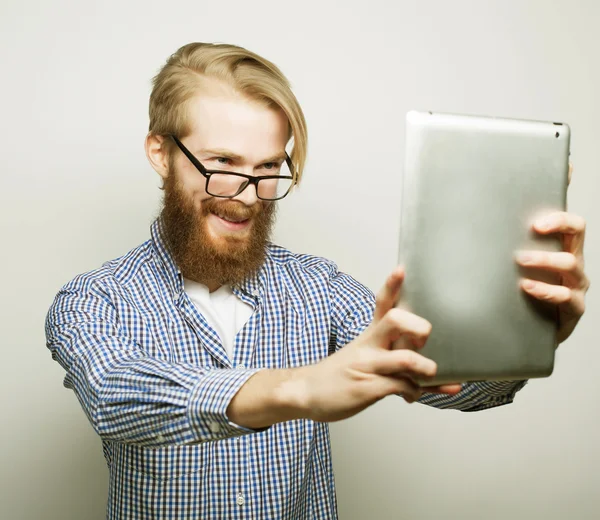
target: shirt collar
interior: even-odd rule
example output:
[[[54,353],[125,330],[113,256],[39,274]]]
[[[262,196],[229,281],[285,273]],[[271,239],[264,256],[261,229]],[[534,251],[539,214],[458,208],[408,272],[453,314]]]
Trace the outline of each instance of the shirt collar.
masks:
[[[264,282],[266,278],[265,265],[263,264],[259,271],[248,277],[242,282],[231,287],[235,295],[243,299],[242,293],[256,301],[261,301],[264,290]]]
[[[184,291],[184,286],[183,277],[170,252],[167,245],[163,221],[159,216],[153,223],[151,227],[151,237],[154,250],[165,269],[169,286],[172,291],[172,295],[176,300]]]
[[[151,227],[151,236],[154,249],[159,259],[165,268],[169,285],[173,293],[175,299],[179,298],[184,291],[184,282],[183,277],[170,252],[167,245],[163,221],[159,216],[153,223]],[[241,282],[232,287],[234,294],[243,299],[243,295],[257,302],[262,299],[267,280],[267,271],[266,264],[270,261],[269,246],[267,244],[267,252],[265,261],[257,273],[251,275]]]

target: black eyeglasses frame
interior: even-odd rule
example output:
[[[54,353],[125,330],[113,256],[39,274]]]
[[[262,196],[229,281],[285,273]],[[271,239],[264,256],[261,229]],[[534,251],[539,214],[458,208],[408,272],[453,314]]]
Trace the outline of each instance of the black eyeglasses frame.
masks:
[[[244,191],[249,185],[254,184],[257,196],[260,200],[271,201],[280,200],[287,196],[293,187],[297,182],[293,175],[278,175],[254,176],[236,172],[217,170],[208,170],[185,146],[174,134],[169,134],[178,147],[195,167],[206,179],[206,184],[205,189],[208,194],[215,197],[224,198],[234,198]],[[222,174],[231,175],[243,178],[247,181],[241,185],[239,190],[234,195],[220,195],[214,194],[209,191],[210,177],[214,174]],[[264,198],[259,196],[258,183],[264,180],[271,180],[274,179],[286,179],[293,180],[289,188],[284,195],[276,198]],[[285,156],[285,160],[291,172],[294,172],[293,164],[290,158],[286,151]]]

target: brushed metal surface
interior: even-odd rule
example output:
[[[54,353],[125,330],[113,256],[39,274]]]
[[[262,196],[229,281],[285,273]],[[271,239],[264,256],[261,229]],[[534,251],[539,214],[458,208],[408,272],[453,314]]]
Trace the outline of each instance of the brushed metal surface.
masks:
[[[513,380],[548,376],[553,371],[556,329],[556,309],[533,300],[518,287],[519,277],[527,273],[515,264],[514,255],[518,249],[561,250],[557,237],[536,237],[530,228],[534,218],[546,210],[565,210],[570,131],[566,124],[432,113],[408,112],[399,260],[406,268],[406,276],[399,305],[432,322],[432,333],[422,353],[438,363],[438,376],[427,384],[481,380]],[[552,276],[547,273],[537,279],[552,281]]]

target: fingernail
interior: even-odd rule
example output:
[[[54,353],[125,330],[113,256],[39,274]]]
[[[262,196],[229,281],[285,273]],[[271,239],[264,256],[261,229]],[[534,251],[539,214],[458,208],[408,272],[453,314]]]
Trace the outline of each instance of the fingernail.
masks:
[[[552,228],[555,224],[554,219],[550,218],[545,218],[538,221],[537,225],[538,229],[543,230],[548,230]]]
[[[534,289],[536,283],[530,280],[526,280],[523,282],[523,286],[524,288],[529,290]]]

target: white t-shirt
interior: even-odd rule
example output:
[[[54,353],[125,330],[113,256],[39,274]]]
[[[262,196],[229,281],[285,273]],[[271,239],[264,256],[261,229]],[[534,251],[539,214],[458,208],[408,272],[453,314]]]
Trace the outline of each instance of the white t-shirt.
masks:
[[[234,344],[236,335],[243,327],[252,315],[253,309],[250,305],[240,300],[233,292],[230,286],[222,286],[211,294],[205,285],[184,278],[184,287],[185,291],[198,310],[205,318],[208,323],[218,334],[230,360],[234,361]]]

